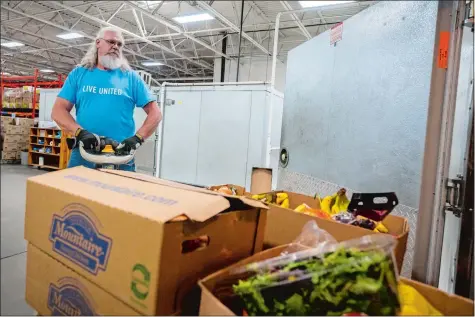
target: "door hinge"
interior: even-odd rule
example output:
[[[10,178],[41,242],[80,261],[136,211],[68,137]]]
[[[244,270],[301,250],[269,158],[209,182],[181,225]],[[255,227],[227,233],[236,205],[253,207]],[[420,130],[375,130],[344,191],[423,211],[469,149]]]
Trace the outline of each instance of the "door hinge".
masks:
[[[449,179],[451,178],[446,179],[446,210],[452,212],[456,217],[460,217],[463,211],[462,204],[462,198],[463,178],[461,175],[457,175],[457,179]]]

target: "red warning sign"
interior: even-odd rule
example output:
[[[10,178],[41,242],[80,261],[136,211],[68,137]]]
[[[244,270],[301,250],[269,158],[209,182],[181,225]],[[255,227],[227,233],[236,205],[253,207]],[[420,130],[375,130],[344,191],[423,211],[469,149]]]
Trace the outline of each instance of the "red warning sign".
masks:
[[[330,45],[332,45],[341,40],[342,40],[343,22],[340,22],[332,27],[330,31]]]
[[[450,32],[441,32],[440,35],[439,45],[438,58],[438,67],[441,68],[447,69],[448,65],[448,53],[450,41]]]

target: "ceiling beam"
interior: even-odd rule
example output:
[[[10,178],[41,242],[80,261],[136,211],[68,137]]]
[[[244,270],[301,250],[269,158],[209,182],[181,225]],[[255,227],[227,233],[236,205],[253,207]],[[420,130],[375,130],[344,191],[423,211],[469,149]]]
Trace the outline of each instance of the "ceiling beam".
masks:
[[[110,22],[115,16],[115,15],[119,13],[120,11],[125,5],[124,3],[121,3],[119,6],[106,21],[106,22]]]
[[[65,46],[69,46],[69,44],[55,39],[50,38],[41,34],[30,32],[24,29],[20,29],[6,25],[3,27],[8,28],[14,30],[18,32],[22,33],[35,37],[49,41],[56,44]],[[40,50],[44,50],[46,51],[56,49],[54,48],[48,48],[46,49],[38,49]],[[89,43],[85,44],[81,44],[84,45],[89,45]],[[22,53],[26,51],[21,51]],[[34,50],[37,51],[39,50]]]
[[[212,70],[215,69],[210,65],[195,61],[180,53],[176,52],[169,48],[161,44],[153,42],[132,32],[119,27],[115,25],[85,13],[77,9],[70,7],[59,2],[51,1],[50,2],[56,5],[69,10],[79,15],[83,15],[84,17],[96,22],[102,25],[111,27],[115,27],[123,33],[141,40],[151,45],[161,49],[172,55],[174,55],[182,58],[197,66]],[[179,71],[188,72],[184,69],[180,68]]]
[[[212,51],[218,55],[224,57],[228,59],[231,57],[214,48],[205,42],[197,38],[190,34],[188,34],[178,26],[174,25],[174,24],[169,22],[162,18],[152,14],[136,5],[130,1],[125,1],[127,4],[129,6],[137,11],[141,12],[145,15],[151,19],[164,25],[178,33],[186,37],[192,41],[201,45]]]
[[[13,58],[8,58],[4,56],[2,56],[2,60],[4,60],[12,64],[19,64],[19,65],[23,64],[28,66],[34,69],[34,68],[43,69],[52,69],[58,71],[59,73],[66,74],[70,72],[70,70],[66,68],[59,67],[54,65],[50,65],[39,62],[26,59],[18,58],[20,57],[16,56]]]
[[[26,54],[34,56],[43,58],[44,59],[48,59],[48,58],[41,55],[30,53],[29,53],[15,49],[2,49],[2,55],[5,55],[10,54],[15,57],[21,54]],[[54,52],[50,52],[60,57],[67,58],[74,61],[77,57],[75,56],[71,56]],[[34,47],[35,48],[39,48],[40,46],[23,41],[26,46]],[[19,41],[13,38],[7,37],[6,37],[2,36],[2,38],[7,40],[14,41]],[[56,62],[65,63],[63,64],[68,64],[68,63],[60,61],[54,61]],[[50,58],[51,60],[51,56],[49,56]],[[46,53],[48,53],[47,50]]]
[[[60,29],[69,32],[75,32],[77,31],[44,19],[33,16],[17,10],[12,9],[9,7],[2,4],[1,8],[12,12],[18,15],[25,16],[49,25]],[[147,60],[153,61],[154,59],[141,54],[135,52],[128,49],[124,48],[124,51],[129,52],[136,55],[141,57]],[[176,67],[167,63],[166,66],[182,72],[186,73],[190,75],[194,75],[194,74],[182,68]],[[95,38],[86,34],[85,33],[85,37],[95,41]],[[115,25],[108,23],[104,21],[100,20],[104,23],[107,23],[107,25],[116,27]],[[163,45],[156,45],[152,42],[155,46],[161,49]],[[56,5],[60,5],[59,3],[55,3]],[[142,37],[136,36],[140,39]],[[129,33],[134,34],[128,31],[126,31]],[[76,9],[72,8],[72,9],[77,11]],[[182,57],[181,53],[179,57]],[[95,19],[97,18],[92,17]]]
[[[212,7],[208,5],[205,1],[196,1],[199,8],[207,12],[213,16],[221,22],[221,23],[226,25],[230,27],[235,31],[239,32],[240,30],[241,29],[230,21],[224,16]],[[242,32],[242,37],[243,37],[253,44],[263,52],[269,55],[271,55],[271,53],[264,47],[256,41],[250,36],[244,32]]]
[[[290,14],[292,18],[296,23],[296,24],[307,39],[308,40],[312,38],[311,34],[308,31],[305,27],[302,22],[295,13],[292,13]],[[280,1],[281,5],[287,10],[285,11],[290,11],[294,10],[287,1]]]
[[[258,15],[259,16],[267,22],[272,24],[272,25],[274,24],[268,17],[260,8],[254,1],[248,1],[247,3],[253,8]],[[284,32],[279,31],[280,36],[281,36],[284,38],[287,36],[283,33]],[[257,25],[254,26],[257,27]],[[244,26],[243,27],[244,29]]]
[[[134,17],[136,24],[137,27],[140,32],[141,36],[145,38],[146,36],[145,32],[140,21],[136,11],[135,9],[132,9],[132,13]]]

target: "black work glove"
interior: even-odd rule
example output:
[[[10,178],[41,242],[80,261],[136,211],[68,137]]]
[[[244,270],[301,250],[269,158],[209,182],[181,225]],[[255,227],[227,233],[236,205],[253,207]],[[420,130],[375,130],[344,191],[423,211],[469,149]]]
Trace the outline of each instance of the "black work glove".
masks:
[[[128,152],[132,153],[138,149],[141,145],[143,142],[143,138],[139,135],[137,134],[124,140],[118,145],[116,149],[119,151]]]
[[[93,150],[100,151],[100,138],[98,135],[91,133],[88,131],[84,129],[79,128],[76,132],[75,137],[75,143],[73,147],[73,148],[79,146],[80,142],[84,143],[83,144],[84,149],[89,150]]]

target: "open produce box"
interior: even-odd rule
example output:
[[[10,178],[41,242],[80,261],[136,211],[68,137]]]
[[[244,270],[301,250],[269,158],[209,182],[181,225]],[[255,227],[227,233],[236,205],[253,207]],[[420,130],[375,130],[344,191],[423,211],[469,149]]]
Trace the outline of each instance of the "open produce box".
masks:
[[[224,184],[220,185],[217,185],[209,186],[208,189],[216,192],[220,192],[224,194],[240,196],[248,196],[244,187],[238,185],[230,184]]]
[[[243,276],[236,275],[236,271],[249,264],[266,260],[280,256],[282,252],[287,250],[290,245],[285,245],[266,250],[256,254],[229,267],[221,270],[207,277],[199,282],[202,291],[201,295],[200,316],[214,315],[227,316],[243,315],[245,308],[239,297],[235,295],[232,286],[238,284],[238,279]],[[414,309],[418,309],[419,315],[432,315],[436,314],[433,308],[443,315],[473,316],[474,310],[474,306],[473,301],[457,296],[448,294],[436,288],[400,277],[399,280],[398,289],[403,285],[412,287],[423,299],[415,297],[416,301],[412,303],[408,303],[411,296],[404,295],[400,291],[399,298],[406,315],[417,315]],[[300,307],[300,303],[296,300],[296,307]],[[424,299],[428,302],[428,305],[423,305]],[[426,306],[433,306],[431,310]],[[292,305],[292,301],[288,304]],[[402,315],[400,311],[398,315]],[[282,296],[282,293],[277,294]]]
[[[327,231],[338,241],[342,241],[349,240],[371,234],[378,234],[378,232],[360,227],[338,222],[331,219],[318,217],[318,215],[313,215],[295,211],[295,209],[303,204],[305,204],[313,210],[321,210],[320,200],[318,198],[296,193],[284,191],[274,191],[251,196],[255,198],[273,195],[277,200],[277,195],[284,193],[288,195],[288,207],[282,206],[275,203],[270,203],[264,236],[264,248],[266,249],[290,243],[300,234],[304,225],[311,220],[315,220],[319,227]],[[389,214],[380,222],[388,229],[388,234],[396,238],[397,242],[395,249],[396,264],[399,272],[401,271],[406,250],[409,231],[409,227],[407,219]]]

